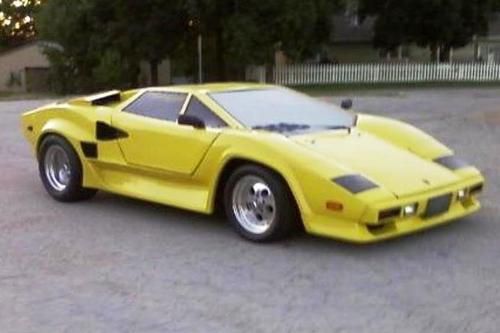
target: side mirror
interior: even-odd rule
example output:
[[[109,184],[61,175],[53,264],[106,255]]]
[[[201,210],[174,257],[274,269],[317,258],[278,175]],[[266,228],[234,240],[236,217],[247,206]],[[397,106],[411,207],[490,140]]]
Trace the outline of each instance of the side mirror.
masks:
[[[185,115],[180,115],[178,118],[177,123],[180,125],[184,125],[191,126],[197,129],[205,129],[206,127],[204,121],[199,118],[195,116]]]
[[[353,107],[353,103],[352,99],[346,99],[341,102],[341,108],[345,110],[348,110],[352,108]]]

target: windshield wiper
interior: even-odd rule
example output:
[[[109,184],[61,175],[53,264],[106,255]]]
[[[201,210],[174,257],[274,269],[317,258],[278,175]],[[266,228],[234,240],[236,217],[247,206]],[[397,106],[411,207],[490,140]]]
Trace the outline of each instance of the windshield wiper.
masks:
[[[275,124],[261,125],[252,127],[252,129],[257,130],[264,130],[274,132],[279,132],[279,133],[296,131],[301,130],[306,130],[310,128],[310,126],[308,125],[301,124],[281,123],[277,123],[279,124]]]
[[[260,125],[252,127],[252,129],[257,130],[264,130],[268,131],[281,133],[297,131],[304,131],[312,128],[310,125],[301,124],[283,123],[276,124]],[[335,125],[333,126],[324,126],[328,130],[347,130],[350,135],[352,127],[343,125]]]
[[[327,129],[332,130],[347,130],[350,135],[352,128],[351,126],[339,125],[337,126],[327,126]]]

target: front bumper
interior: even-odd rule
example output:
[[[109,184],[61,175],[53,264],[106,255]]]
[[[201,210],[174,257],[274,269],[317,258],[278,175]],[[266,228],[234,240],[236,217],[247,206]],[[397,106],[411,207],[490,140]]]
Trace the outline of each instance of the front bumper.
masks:
[[[355,243],[373,243],[425,230],[448,223],[471,214],[479,210],[481,206],[477,196],[480,193],[475,193],[467,198],[465,201],[461,201],[454,197],[449,208],[446,212],[436,216],[428,218],[424,217],[425,206],[421,204],[417,215],[410,217],[398,217],[387,223],[372,223],[364,221],[360,221],[344,220],[323,215],[319,216],[311,216],[307,221],[306,225],[307,232],[315,235],[337,239]],[[417,195],[383,204],[386,208],[398,206],[413,202],[425,202],[429,199],[442,195],[455,193],[460,189],[478,184],[483,183],[484,179],[474,178],[456,185],[422,194]],[[383,208],[379,205],[374,211],[380,210]]]

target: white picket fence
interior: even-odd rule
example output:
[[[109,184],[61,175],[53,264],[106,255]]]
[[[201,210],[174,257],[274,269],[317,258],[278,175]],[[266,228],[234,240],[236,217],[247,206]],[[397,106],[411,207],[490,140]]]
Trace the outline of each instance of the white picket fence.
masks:
[[[448,82],[489,82],[500,81],[500,64],[491,63],[388,63],[386,64],[314,64],[281,66],[273,68],[273,82],[282,85],[342,84],[389,83]],[[247,79],[266,83],[265,67],[253,66],[252,70],[247,70]]]

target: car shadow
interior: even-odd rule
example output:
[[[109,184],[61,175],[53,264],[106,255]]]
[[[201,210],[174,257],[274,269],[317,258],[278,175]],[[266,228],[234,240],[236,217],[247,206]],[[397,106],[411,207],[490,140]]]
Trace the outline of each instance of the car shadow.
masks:
[[[449,238],[457,234],[470,233],[474,228],[472,221],[468,217],[454,222],[412,234],[403,236],[396,238],[374,243],[362,244],[351,243],[340,240],[312,236],[304,233],[289,241],[297,245],[304,247],[313,247],[327,251],[340,251],[365,253],[367,251],[371,253],[399,250],[406,248],[408,249],[420,246],[424,243],[433,242],[437,242],[445,238]]]
[[[199,228],[205,230],[213,229],[213,231],[220,232],[227,227],[226,222],[224,218],[216,215],[208,215],[194,212],[166,205],[146,201],[105,192],[99,192],[95,198],[86,203],[92,205],[93,209],[109,210],[111,208],[119,214],[124,214],[130,217],[138,217],[142,222],[167,224],[171,223],[189,228]]]
[[[196,234],[196,238],[201,239],[206,238],[212,241],[223,242],[233,246],[239,242],[251,248],[281,250],[286,249],[291,252],[309,253],[315,255],[333,254],[337,256],[359,256],[365,259],[413,253],[417,250],[425,252],[436,248],[437,244],[442,244],[446,247],[479,230],[473,216],[465,218],[443,226],[379,243],[367,244],[355,244],[333,239],[319,237],[307,234],[303,231],[299,232],[289,239],[268,243],[260,244],[252,243],[238,237],[224,217],[215,215],[205,215],[171,207],[107,193],[99,193],[94,199],[84,204],[91,206],[93,210],[100,210],[108,217],[112,208],[117,219],[122,214],[128,217],[119,221],[123,223],[143,223],[160,225],[167,236],[173,228],[178,233],[189,235]]]

